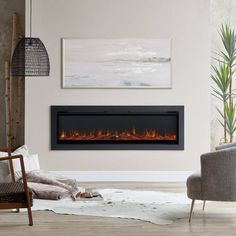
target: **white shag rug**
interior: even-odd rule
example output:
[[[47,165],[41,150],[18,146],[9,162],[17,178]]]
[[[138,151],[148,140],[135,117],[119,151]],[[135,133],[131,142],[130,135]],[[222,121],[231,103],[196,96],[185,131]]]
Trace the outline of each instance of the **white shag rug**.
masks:
[[[33,211],[44,210],[50,210],[59,214],[67,214],[93,216],[112,217],[131,219],[136,219],[158,224],[171,224],[175,220],[188,217],[190,208],[191,201],[187,197],[186,193],[175,193],[151,191],[143,191],[116,189],[102,189],[97,191],[103,196],[103,200],[93,201],[73,201],[72,199],[68,198],[56,201],[48,200],[41,200],[35,199],[34,202]]]

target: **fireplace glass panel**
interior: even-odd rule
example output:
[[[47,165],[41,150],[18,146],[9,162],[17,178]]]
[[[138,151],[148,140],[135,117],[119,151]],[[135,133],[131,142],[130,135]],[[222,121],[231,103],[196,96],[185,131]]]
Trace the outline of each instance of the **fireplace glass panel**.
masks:
[[[72,113],[68,114],[58,113],[57,120],[58,125],[57,128],[57,143],[66,143],[71,144],[75,143],[88,144],[100,143],[107,144],[122,144],[126,143],[135,144],[141,143],[156,144],[160,143],[167,144],[178,144],[178,112],[172,112],[168,113],[164,112],[163,113],[153,114],[90,114]]]

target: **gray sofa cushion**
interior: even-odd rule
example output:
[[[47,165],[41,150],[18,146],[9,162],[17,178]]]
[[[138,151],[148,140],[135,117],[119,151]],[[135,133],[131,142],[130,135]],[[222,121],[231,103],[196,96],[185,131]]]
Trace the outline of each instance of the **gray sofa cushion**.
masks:
[[[223,144],[216,147],[216,150],[221,150],[229,148],[236,147],[236,143],[226,143],[228,144]]]
[[[187,182],[187,187],[191,189],[193,191],[201,191],[201,176],[200,172],[196,172],[198,173],[194,173],[188,177]]]
[[[236,201],[236,146],[234,145],[229,148],[226,148],[212,152],[206,153],[201,155],[201,174],[194,174],[189,177],[187,181],[187,193],[189,198],[199,200],[224,201]]]
[[[207,200],[218,201],[236,201],[236,147],[232,146],[231,148],[227,148],[213,152],[207,153],[201,155],[201,168],[202,186],[203,198]]]
[[[202,191],[201,180],[201,176],[200,172],[196,172],[198,173],[194,173],[188,177],[187,182],[187,194],[189,198],[194,199],[199,199],[199,201],[202,197],[202,193],[201,195]]]

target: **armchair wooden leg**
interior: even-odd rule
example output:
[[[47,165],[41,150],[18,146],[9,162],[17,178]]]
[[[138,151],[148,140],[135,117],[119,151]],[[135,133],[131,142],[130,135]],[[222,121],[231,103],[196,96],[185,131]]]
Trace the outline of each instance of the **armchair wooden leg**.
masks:
[[[203,206],[202,210],[204,211],[205,210],[205,206],[206,202],[204,199],[203,204]]]
[[[29,226],[33,226],[33,221],[32,214],[31,207],[29,207],[27,208],[28,212],[29,224]]]
[[[191,222],[193,211],[195,200],[196,199],[192,199],[191,207],[190,212],[189,219],[189,223],[191,223]]]

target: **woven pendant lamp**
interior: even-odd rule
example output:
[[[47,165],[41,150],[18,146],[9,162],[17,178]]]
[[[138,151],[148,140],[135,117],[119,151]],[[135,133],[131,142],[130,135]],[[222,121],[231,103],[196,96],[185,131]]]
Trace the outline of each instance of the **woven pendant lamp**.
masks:
[[[11,68],[11,72],[13,76],[49,76],[50,70],[50,64],[48,54],[46,49],[42,41],[38,38],[33,38],[31,37],[32,27],[32,0],[30,0],[30,37],[26,37],[21,39],[17,45],[14,51],[12,58]]]

